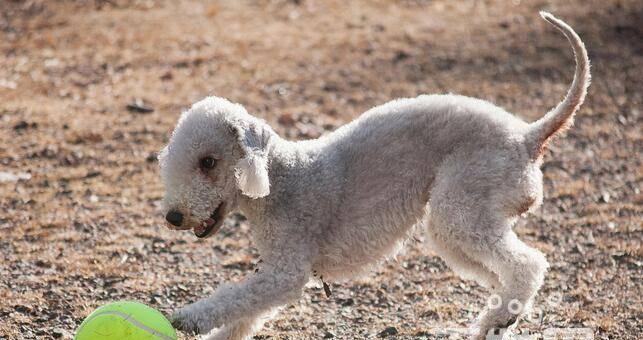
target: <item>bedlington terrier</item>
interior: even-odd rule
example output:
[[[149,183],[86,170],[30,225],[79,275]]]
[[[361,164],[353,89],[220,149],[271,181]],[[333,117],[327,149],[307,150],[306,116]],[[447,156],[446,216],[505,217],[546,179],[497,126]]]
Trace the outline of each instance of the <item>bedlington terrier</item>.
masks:
[[[163,202],[165,217],[171,229],[191,229],[198,238],[208,237],[219,229],[226,215],[237,210],[245,215],[251,225],[251,234],[262,260],[259,270],[239,284],[221,284],[213,295],[181,308],[171,316],[172,323],[179,329],[189,333],[210,334],[208,339],[244,339],[260,328],[262,321],[279,307],[298,300],[306,283],[315,277],[328,281],[343,280],[367,273],[372,267],[396,252],[415,226],[424,228],[432,250],[439,254],[454,271],[487,287],[502,299],[499,307],[485,309],[473,328],[472,339],[484,339],[490,330],[508,332],[528,309],[543,280],[548,264],[543,254],[519,240],[512,228],[518,217],[533,210],[542,203],[542,159],[547,143],[571,125],[575,113],[584,100],[590,79],[589,62],[584,45],[572,28],[549,13],[541,12],[541,16],[564,34],[572,46],[576,63],[574,80],[564,100],[539,120],[529,124],[487,101],[454,95],[429,95],[395,100],[369,110],[357,119],[318,139],[295,142],[282,139],[263,121],[248,114],[242,106],[217,97],[209,97],[195,104],[181,116],[168,144],[159,155],[161,176],[166,190]]]

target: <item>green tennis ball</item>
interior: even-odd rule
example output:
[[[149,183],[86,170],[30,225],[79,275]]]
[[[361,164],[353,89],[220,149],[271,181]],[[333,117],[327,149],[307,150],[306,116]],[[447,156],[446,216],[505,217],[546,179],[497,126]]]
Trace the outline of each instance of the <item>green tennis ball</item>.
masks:
[[[141,303],[129,301],[120,301],[105,305],[97,309],[84,320],[76,332],[75,340],[177,340],[176,332],[168,320],[158,311]]]

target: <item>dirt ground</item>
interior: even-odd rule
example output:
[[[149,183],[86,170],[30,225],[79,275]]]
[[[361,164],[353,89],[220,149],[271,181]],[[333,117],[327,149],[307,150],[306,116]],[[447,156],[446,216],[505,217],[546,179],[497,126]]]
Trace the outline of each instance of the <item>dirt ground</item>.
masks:
[[[311,1],[154,1],[102,0],[88,1],[1,1],[0,9],[0,339],[71,338],[82,319],[97,306],[118,299],[140,300],[166,313],[208,294],[222,281],[238,281],[251,272],[258,255],[249,240],[249,226],[241,216],[233,216],[216,236],[201,242],[190,233],[167,231],[158,206],[163,193],[154,155],[164,145],[179,114],[192,103],[212,93],[244,104],[250,112],[267,120],[280,134],[293,139],[314,138],[339,126],[371,107],[397,97],[409,97],[424,93],[458,93],[487,99],[532,122],[561,100],[573,75],[573,59],[566,39],[537,16],[538,9],[551,11],[572,25],[586,43],[593,66],[593,86],[568,136],[556,141],[545,158],[545,201],[541,210],[515,226],[522,239],[546,253],[552,266],[535,304],[542,315],[521,323],[521,330],[539,334],[552,327],[589,327],[597,339],[639,339],[643,332],[642,269],[643,179],[643,119],[641,112],[643,81],[643,2],[635,0],[515,1]],[[299,303],[288,307],[259,333],[256,339],[364,339],[368,338],[427,339],[447,338],[445,330],[468,325],[484,305],[488,292],[471,281],[462,281],[423,245],[420,232],[400,255],[366,279],[331,284],[333,295],[328,299],[319,287],[308,287]]]

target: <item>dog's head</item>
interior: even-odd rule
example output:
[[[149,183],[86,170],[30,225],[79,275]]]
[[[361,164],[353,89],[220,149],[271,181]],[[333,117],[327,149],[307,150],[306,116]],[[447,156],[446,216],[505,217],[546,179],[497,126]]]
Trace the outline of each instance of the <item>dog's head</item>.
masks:
[[[236,207],[240,194],[254,199],[269,195],[269,181],[267,165],[267,146],[273,132],[266,123],[248,114],[241,105],[232,103],[222,98],[210,97],[196,103],[187,111],[182,114],[168,144],[159,154],[162,181],[165,187],[163,206],[167,222],[175,229],[193,229],[196,236],[202,238],[214,234],[220,227],[226,214]]]

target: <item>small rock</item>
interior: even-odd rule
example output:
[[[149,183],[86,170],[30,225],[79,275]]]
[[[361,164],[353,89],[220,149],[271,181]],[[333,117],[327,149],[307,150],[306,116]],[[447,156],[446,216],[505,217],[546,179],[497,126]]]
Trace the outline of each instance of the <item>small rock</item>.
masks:
[[[31,179],[31,174],[23,172],[17,173],[16,174],[8,172],[0,172],[0,183],[7,182],[16,182],[20,180],[26,181],[27,180]]]
[[[439,314],[436,311],[432,310],[428,310],[420,315],[422,316],[420,317],[427,318],[433,320],[439,320],[440,318]]]
[[[284,113],[283,115],[282,113],[278,119],[278,123],[284,126],[291,126],[295,123],[295,119],[293,118],[292,114],[288,113]]]
[[[335,337],[335,335],[333,333],[326,331],[323,337],[325,339],[330,339]]]
[[[150,303],[157,305],[162,305],[163,303],[163,302],[160,295],[156,294],[150,298]]]
[[[341,306],[346,307],[354,305],[354,301],[352,298],[349,298],[345,299],[337,299],[337,301]]]
[[[601,197],[603,202],[608,203],[610,202],[610,199],[611,197],[609,193],[605,191],[603,191]]]
[[[48,262],[41,259],[39,259],[34,262],[34,264],[37,266],[43,268],[51,268],[52,264]]]
[[[85,176],[85,178],[91,178],[100,176],[102,173],[99,171],[89,171]]]
[[[16,82],[5,79],[0,79],[0,87],[9,89],[13,90],[17,88],[17,84]]]
[[[390,336],[397,335],[398,333],[398,329],[397,331],[396,327],[391,326],[389,327],[388,327],[378,334],[378,337],[383,338]]]
[[[66,338],[68,337],[68,333],[63,329],[59,328],[54,328],[52,331],[52,335],[56,338],[61,338],[65,337]]]
[[[149,113],[154,111],[154,108],[146,104],[145,104],[143,100],[139,98],[137,98],[131,103],[127,104],[126,108],[131,112],[142,113]]]
[[[18,131],[20,130],[24,130],[30,128],[37,128],[38,124],[36,123],[29,123],[26,121],[23,120],[14,125],[14,130]]]
[[[150,152],[146,158],[146,162],[151,163],[156,162],[157,160],[157,154],[155,152]]]
[[[393,62],[398,62],[409,58],[410,56],[410,54],[409,53],[405,51],[400,50],[396,52],[393,60],[395,61]]]
[[[160,77],[161,80],[171,80],[173,79],[173,75],[171,71],[167,71],[162,75]]]
[[[30,314],[32,310],[29,306],[21,305],[16,305],[15,307],[14,305],[14,310],[23,314]]]

